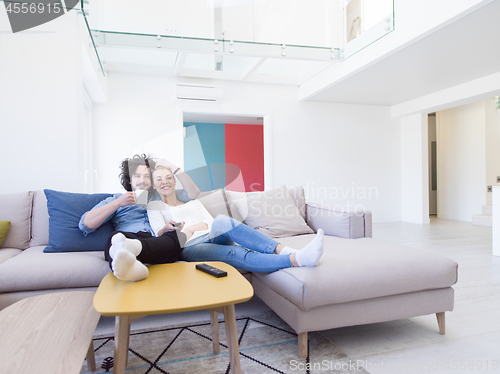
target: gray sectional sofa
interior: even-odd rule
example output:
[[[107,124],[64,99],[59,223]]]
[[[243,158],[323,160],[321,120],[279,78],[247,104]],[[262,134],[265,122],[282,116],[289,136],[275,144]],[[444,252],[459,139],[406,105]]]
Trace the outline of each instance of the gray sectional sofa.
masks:
[[[56,253],[43,253],[44,248],[49,244],[49,217],[47,209],[47,201],[43,191],[32,191],[0,196],[0,220],[11,220],[11,227],[6,239],[0,248],[0,309],[26,297],[52,292],[84,290],[96,290],[102,278],[110,271],[108,263],[104,259],[103,252],[99,251]]]
[[[457,263],[443,256],[377,240],[371,238],[371,213],[347,211],[306,203],[302,187],[287,189],[283,185],[279,195],[262,193],[233,193],[220,190],[202,194],[199,198],[212,215],[227,214],[251,224],[254,228],[276,237],[285,244],[299,249],[309,242],[318,228],[325,230],[324,253],[317,268],[290,268],[267,274],[247,273],[246,277],[252,284],[257,295],[297,332],[299,339],[299,356],[307,356],[307,332],[347,326],[387,321],[434,313],[438,316],[439,331],[444,334],[444,312],[453,310],[454,294],[452,286],[457,280]],[[46,196],[42,190],[0,196],[0,220],[11,220],[11,229],[0,249],[0,310],[23,298],[45,293],[80,290],[95,290],[110,268],[101,251],[46,253],[42,252],[49,241],[49,219]]]

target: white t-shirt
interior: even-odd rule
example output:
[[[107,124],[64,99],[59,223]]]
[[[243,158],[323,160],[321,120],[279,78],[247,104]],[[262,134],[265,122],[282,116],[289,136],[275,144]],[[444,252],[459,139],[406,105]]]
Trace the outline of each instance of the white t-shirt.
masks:
[[[209,228],[207,230],[199,231],[195,231],[190,241],[200,236],[210,232],[214,219],[199,200],[193,200],[178,206],[170,206],[162,201],[153,201],[147,204],[147,211],[150,224],[156,236],[158,236],[158,231],[164,227],[168,222],[172,220],[176,222],[180,222],[184,221],[186,227],[202,222],[206,223]]]

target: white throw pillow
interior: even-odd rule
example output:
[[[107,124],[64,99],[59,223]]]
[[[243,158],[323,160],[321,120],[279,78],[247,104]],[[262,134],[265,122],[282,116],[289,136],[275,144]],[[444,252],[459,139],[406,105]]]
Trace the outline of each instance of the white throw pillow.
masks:
[[[276,189],[262,192],[251,192],[247,193],[228,191],[226,193],[230,201],[238,210],[245,223],[249,226],[266,235],[275,238],[293,236],[303,234],[311,234],[315,232],[308,226],[300,214],[298,209],[290,195],[286,186],[284,185]]]
[[[295,204],[296,205],[301,216],[305,221],[306,217],[306,208],[305,195],[304,188],[301,186],[297,186],[289,188],[288,187],[288,191]]]
[[[228,204],[225,198],[223,189],[218,189],[212,191],[204,192],[200,193],[200,194],[197,198],[214,218],[220,214],[229,215]]]
[[[240,192],[230,191],[226,190],[226,195],[231,205],[231,208],[235,207],[243,220],[248,216],[247,196],[258,193],[260,192]]]
[[[229,202],[229,200],[224,189],[219,189],[211,191],[202,192],[197,198],[204,206],[214,219],[220,214],[227,215],[241,222],[245,221],[240,215],[235,205]]]

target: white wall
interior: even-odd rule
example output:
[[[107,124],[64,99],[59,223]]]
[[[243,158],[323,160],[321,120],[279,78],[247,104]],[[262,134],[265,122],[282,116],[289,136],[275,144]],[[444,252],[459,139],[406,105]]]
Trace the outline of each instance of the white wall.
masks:
[[[228,39],[242,40],[253,40],[263,42],[332,47],[339,47],[339,40],[340,26],[337,22],[339,15],[340,8],[335,1],[323,0],[310,0],[306,1],[296,0],[274,0],[270,1],[253,1],[253,27],[252,29],[255,39],[249,35],[243,39],[237,37],[245,30],[239,20],[249,18],[249,14],[243,7],[231,17],[222,20],[229,31],[235,30],[228,35],[236,35]],[[231,3],[225,0],[225,4]]]
[[[289,186],[304,185],[308,200],[332,204],[362,205],[373,211],[375,221],[396,221],[401,219],[400,190],[400,129],[391,119],[389,108],[381,107],[319,103],[302,103],[297,101],[297,89],[293,87],[233,82],[216,82],[224,87],[223,104],[211,106],[192,106],[178,103],[174,97],[174,85],[179,79],[150,75],[138,75],[110,73],[108,77],[108,105],[94,105],[94,164],[99,173],[95,191],[116,191],[120,189],[117,177],[119,164],[122,159],[133,155],[137,150],[148,151],[147,145],[153,139],[167,139],[172,136],[180,142],[176,131],[182,122],[182,112],[202,111],[213,113],[267,116],[271,124],[273,185],[277,187],[283,183]],[[154,154],[159,157],[179,157],[179,149],[166,146],[163,154]]]
[[[428,126],[427,115],[415,114],[410,116],[404,117],[400,120],[401,124],[401,177],[402,199],[402,221],[421,224],[429,224],[429,201],[428,178]]]
[[[91,28],[109,31],[178,35],[190,37],[213,37],[214,30],[213,17],[213,0],[169,1],[159,0],[152,0],[142,4],[133,1],[119,0],[108,0],[90,3],[88,7],[91,17]]]
[[[500,256],[500,186],[494,186],[492,194],[492,229],[492,254],[496,256]]]
[[[497,176],[500,176],[500,110],[497,103],[497,98],[492,98],[485,101],[486,151],[486,184],[489,186],[500,186],[500,183],[497,182]],[[492,193],[487,193],[486,200],[487,205],[492,205]]]
[[[394,5],[392,0],[376,0],[378,1],[370,0],[364,0],[364,29],[366,30],[373,26],[389,15],[393,13],[394,9]]]
[[[339,29],[337,24],[339,9],[337,2],[328,0],[282,0],[262,1],[200,0],[178,1],[152,0],[139,7],[137,2],[128,0],[107,0],[90,4],[91,20],[92,28],[100,30],[183,36],[188,37],[214,38],[221,39],[222,35],[215,35],[214,8],[223,3],[221,28],[225,39],[230,40],[322,46],[329,47],[338,47]]]
[[[0,165],[0,173],[3,177],[0,189],[0,193],[9,193],[47,188],[69,191],[80,191],[83,187],[83,133],[82,120],[83,116],[82,99],[82,46],[75,11],[29,31],[12,34],[5,12],[0,12],[0,119],[2,134],[0,138],[0,150],[2,161]]]
[[[455,108],[437,112],[438,175],[438,218],[466,221],[471,221],[471,215],[481,213],[481,207],[486,201],[486,184],[485,101],[479,102]]]
[[[214,82],[224,86],[224,104],[206,107],[182,105],[174,100],[174,83],[181,79],[150,75],[108,74],[108,104],[95,104],[93,108],[93,164],[99,174],[93,190],[112,192],[120,190],[117,177],[119,161],[137,152],[150,151],[180,162],[182,137],[178,130],[182,120],[182,111],[205,111],[212,113],[265,116],[270,125],[272,185],[304,185],[309,201],[356,206],[361,205],[373,211],[375,221],[396,221],[401,219],[400,128],[391,117],[387,107],[297,102],[298,89],[293,87],[234,82]],[[0,74],[0,109],[3,134],[0,147],[4,161],[0,168],[2,175],[12,177],[0,187],[0,193],[7,193],[48,188],[72,192],[84,192],[83,109],[83,91],[82,42],[76,14],[70,13],[29,32],[11,34],[5,15],[0,12]],[[182,79],[189,82],[214,83],[207,81]]]

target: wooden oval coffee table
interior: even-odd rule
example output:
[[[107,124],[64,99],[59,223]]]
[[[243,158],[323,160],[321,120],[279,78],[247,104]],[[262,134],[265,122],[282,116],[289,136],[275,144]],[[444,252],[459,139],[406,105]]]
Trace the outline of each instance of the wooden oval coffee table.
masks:
[[[23,299],[0,311],[0,373],[25,374],[60,374],[81,373],[82,363],[87,355],[89,369],[95,372],[94,352],[92,338],[100,317],[93,307],[92,302],[95,292],[81,291],[72,291],[68,292],[51,293]]]
[[[217,312],[224,313],[230,360],[231,373],[241,373],[240,364],[238,342],[234,304],[249,300],[253,295],[253,289],[250,283],[235,269],[230,265],[220,262],[205,262],[210,265],[228,272],[227,277],[217,278],[195,269],[196,262],[150,265],[148,278],[142,281],[132,282],[118,280],[111,272],[102,281],[94,297],[94,307],[103,316],[115,316],[115,343],[114,374],[124,374],[127,362],[130,328],[130,323],[147,315],[184,312],[205,309],[210,310],[212,325],[214,354],[219,352]]]

